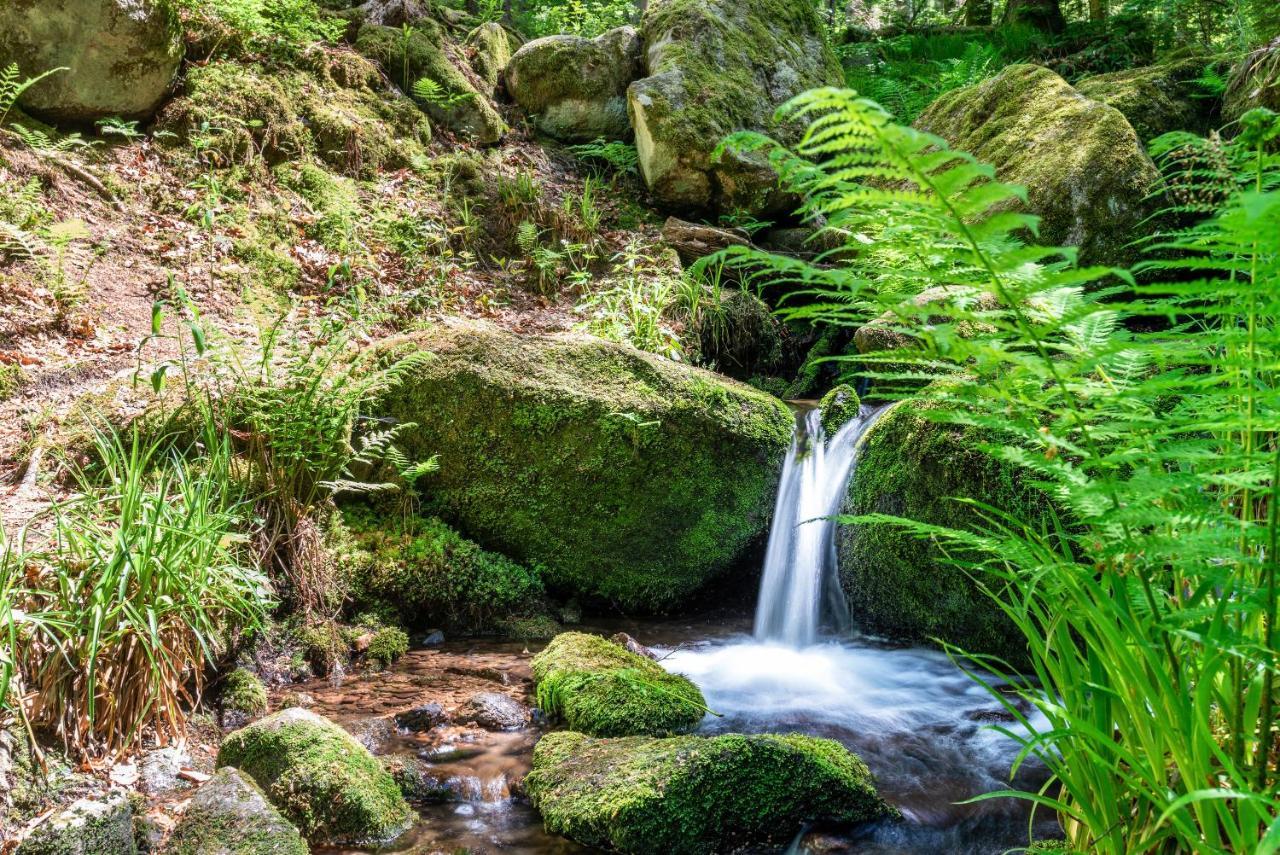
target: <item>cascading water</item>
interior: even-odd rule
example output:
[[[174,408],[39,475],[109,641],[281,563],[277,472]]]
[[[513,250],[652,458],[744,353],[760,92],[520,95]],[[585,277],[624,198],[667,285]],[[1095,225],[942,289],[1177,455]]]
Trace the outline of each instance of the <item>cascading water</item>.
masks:
[[[846,632],[851,621],[837,575],[833,515],[839,512],[841,501],[855,465],[861,440],[884,408],[862,407],[857,416],[841,427],[828,443],[822,424],[820,410],[812,409],[798,414],[796,434],[784,464],[767,551],[755,622],[755,638],[799,646],[815,643],[824,620],[836,633]]]

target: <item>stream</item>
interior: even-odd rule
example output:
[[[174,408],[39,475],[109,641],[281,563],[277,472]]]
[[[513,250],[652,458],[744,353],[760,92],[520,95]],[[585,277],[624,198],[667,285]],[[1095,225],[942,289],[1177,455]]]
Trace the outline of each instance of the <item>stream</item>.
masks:
[[[939,651],[897,646],[852,631],[835,576],[832,523],[821,518],[835,511],[855,465],[858,441],[879,413],[866,408],[828,443],[814,412],[800,413],[796,440],[785,466],[754,625],[746,614],[725,614],[675,621],[614,620],[578,628],[609,635],[622,630],[654,649],[668,669],[685,674],[701,688],[711,709],[700,732],[799,732],[837,740],[861,756],[874,773],[881,795],[901,810],[906,822],[886,822],[856,829],[809,828],[791,845],[789,853],[882,853],[886,855],[991,855],[1027,846],[1031,812],[1026,802],[1006,798],[963,804],[974,796],[1009,787],[1008,772],[1018,750],[1014,741],[993,730],[993,726],[1016,727],[1012,717],[987,692]],[[376,752],[412,763],[433,782],[443,800],[418,804],[422,821],[395,843],[378,850],[330,849],[326,855],[375,851],[420,854],[460,852],[553,855],[594,851],[544,833],[538,815],[521,797],[520,786],[542,725],[536,714],[530,726],[503,732],[447,723],[416,734],[395,726],[390,715],[431,701],[451,709],[476,692],[498,693],[531,706],[532,680],[528,664],[537,646],[495,641],[452,641],[438,647],[414,649],[384,673],[353,677],[338,686],[320,680],[297,688],[313,696],[315,710],[344,724]],[[1013,784],[1032,789],[1044,781],[1044,770],[1028,762]],[[1056,819],[1042,810],[1036,816],[1035,836],[1056,837]]]

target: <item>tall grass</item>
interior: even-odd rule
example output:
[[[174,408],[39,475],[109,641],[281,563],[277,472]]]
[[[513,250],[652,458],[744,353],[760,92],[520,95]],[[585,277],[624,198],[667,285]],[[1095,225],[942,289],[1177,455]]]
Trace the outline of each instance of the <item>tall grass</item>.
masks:
[[[977,428],[988,454],[1022,471],[1050,495],[1054,511],[1044,519],[1022,519],[971,496],[984,523],[963,531],[880,515],[863,520],[896,524],[940,544],[953,563],[973,576],[1024,636],[1033,672],[1024,676],[989,656],[974,660],[1007,679],[1047,726],[988,684],[1019,725],[1003,731],[1053,773],[1043,790],[1015,794],[1057,814],[1073,851],[1110,855],[1150,853],[1273,853],[1280,849],[1280,800],[1277,796],[1277,600],[1280,565],[1280,193],[1266,188],[1280,161],[1266,154],[1267,137],[1280,135],[1280,116],[1256,113],[1241,144],[1252,146],[1253,181],[1224,195],[1209,219],[1164,238],[1140,285],[1127,271],[1076,268],[1073,250],[1023,244],[1036,219],[1013,210],[1022,191],[995,181],[992,170],[935,138],[896,124],[882,108],[847,91],[821,90],[801,96],[782,110],[786,119],[810,121],[808,133],[792,152],[754,134],[737,135],[730,144],[767,150],[787,184],[806,198],[805,210],[844,243],[840,263],[823,268],[735,249],[728,254],[760,276],[783,279],[807,297],[791,314],[850,326],[887,311],[914,346],[870,360],[870,375],[888,375],[887,361],[915,366],[905,372],[937,406],[926,417]],[[923,307],[913,298],[921,288],[943,285],[936,300]]]

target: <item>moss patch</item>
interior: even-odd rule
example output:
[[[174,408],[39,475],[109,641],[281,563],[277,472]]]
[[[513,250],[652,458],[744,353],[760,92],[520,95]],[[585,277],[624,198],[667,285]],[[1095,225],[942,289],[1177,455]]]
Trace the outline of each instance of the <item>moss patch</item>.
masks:
[[[824,431],[828,436],[832,436],[849,421],[858,415],[861,403],[856,391],[848,384],[840,384],[824,395],[819,404],[821,423]]]
[[[583,844],[640,855],[651,853],[690,855],[733,851],[742,844],[785,843],[806,823],[816,821],[856,823],[892,816],[895,812],[878,798],[866,764],[836,742],[797,735],[777,735],[703,737],[592,739],[577,732],[547,734],[537,745],[525,788],[548,829]]]
[[[1191,56],[1168,62],[1091,77],[1076,84],[1077,91],[1086,97],[1115,108],[1124,115],[1140,138],[1147,142],[1162,134],[1176,130],[1185,130],[1200,133],[1207,132],[1217,111],[1212,100],[1203,97],[1195,81],[1212,61],[1211,57]]]
[[[229,735],[219,751],[218,766],[233,766],[251,776],[286,817],[290,819],[313,844],[325,844],[381,842],[396,837],[408,827],[413,815],[394,780],[364,747],[342,728],[311,712],[292,707]]]
[[[252,715],[264,714],[268,708],[268,696],[263,682],[253,673],[243,668],[238,668],[227,675],[223,680],[220,697],[223,708]]]
[[[546,714],[561,719],[570,729],[598,736],[663,735],[691,730],[700,722],[706,712],[706,703],[699,689],[685,677],[669,673],[659,664],[598,636],[572,632],[558,635],[532,662],[539,704]]]
[[[236,769],[227,767],[220,770],[196,792],[164,851],[169,855],[307,855],[309,849],[298,831],[271,806],[262,792],[245,774]]]
[[[480,323],[452,322],[387,344],[388,348],[428,350],[436,354],[387,397],[376,413],[418,425],[402,434],[401,445],[413,460],[439,453],[440,471],[423,479],[426,507],[481,544],[541,570],[552,589],[633,610],[666,611],[730,567],[766,529],[794,422],[784,404],[749,387],[630,348],[585,336],[518,336]]]

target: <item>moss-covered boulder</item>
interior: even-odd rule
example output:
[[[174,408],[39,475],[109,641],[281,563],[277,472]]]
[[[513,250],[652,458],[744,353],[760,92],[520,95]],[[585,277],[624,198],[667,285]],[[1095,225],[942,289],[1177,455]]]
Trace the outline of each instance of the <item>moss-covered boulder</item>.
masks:
[[[446,40],[440,27],[431,21],[421,21],[407,35],[403,30],[373,25],[362,25],[354,42],[358,52],[379,64],[388,77],[409,93],[434,122],[478,144],[487,145],[495,143],[505,135],[507,127],[490,100],[480,89],[483,84],[477,76],[472,80],[470,68],[456,46]]]
[[[504,71],[508,65],[514,53],[520,47],[520,39],[500,24],[496,22],[487,22],[474,29],[468,36],[465,43],[471,69],[485,83],[485,93],[491,96],[495,94],[502,81]]]
[[[183,56],[181,29],[174,6],[166,0],[8,0],[0,5],[0,70],[15,62],[24,77],[33,77],[55,69],[64,69],[23,93],[22,108],[50,121],[83,124],[110,117],[139,120],[150,118],[171,89]]]
[[[308,855],[309,848],[297,829],[272,806],[258,787],[248,776],[235,768],[224,767],[196,791],[164,851],[168,855],[293,855]]]
[[[912,400],[895,406],[867,432],[843,511],[848,515],[886,514],[964,530],[979,520],[978,510],[956,499],[971,499],[1009,511],[1034,523],[1048,509],[1044,495],[1021,483],[1014,469],[991,458],[978,447],[985,438],[975,429],[941,423],[927,418],[928,404]],[[1017,665],[1025,660],[1025,647],[1013,626],[972,577],[945,562],[941,550],[892,524],[841,525],[836,536],[840,574],[850,610],[865,630],[914,643],[937,638],[971,652],[1001,655]]]
[[[98,798],[86,798],[77,800],[43,820],[31,830],[17,847],[17,855],[137,855],[138,849],[133,830],[134,807],[127,793],[122,790],[114,790]]]
[[[526,44],[513,56],[506,70],[506,83],[509,94],[532,118],[539,131],[561,141],[582,142],[603,138],[613,140],[630,139],[631,131],[627,110],[627,88],[640,74],[641,44],[638,33],[631,27],[620,27],[593,39],[570,35],[556,35],[537,39]]]
[[[578,733],[564,732],[545,735],[535,748],[532,768],[524,787],[548,829],[585,845],[636,855],[705,855],[734,851],[741,845],[771,842],[784,845],[807,823],[819,821],[858,823],[892,816],[895,812],[878,797],[869,770],[859,758],[834,741],[798,735],[774,735],[699,737],[594,739]]]
[[[355,844],[387,841],[399,835],[410,825],[413,815],[393,778],[366,749],[342,728],[313,712],[291,707],[228,735],[218,754],[218,766],[232,766],[251,776],[277,808],[294,823],[311,843],[319,845]]]
[[[706,703],[699,689],[685,677],[668,672],[657,662],[601,637],[577,632],[560,634],[532,660],[532,668],[537,687],[537,696],[544,713],[563,722],[570,729],[601,737],[639,735],[662,736],[691,730],[699,724],[706,711]]]
[[[1151,211],[1148,195],[1159,174],[1130,124],[1118,110],[1080,95],[1060,77],[1042,66],[1012,65],[988,81],[945,93],[920,116],[915,126],[944,138],[955,148],[972,153],[979,161],[994,165],[998,179],[1027,188],[1027,209],[1041,218],[1039,241],[1047,244],[1078,247],[1082,262],[1123,264],[1136,255],[1129,242],[1142,233],[1139,224]]]
[[[776,192],[776,176],[760,157],[728,155],[713,164],[711,155],[727,134],[744,129],[764,130],[788,140],[795,129],[776,126],[771,119],[777,106],[804,90],[825,85],[839,85],[844,79],[838,62],[824,37],[814,4],[802,0],[652,0],[644,14],[641,30],[646,47],[644,77],[631,85],[627,96],[643,177],[659,202],[672,209],[765,212],[785,203]]]
[[[858,415],[861,405],[860,399],[853,387],[842,383],[828,391],[819,402],[820,419],[823,430],[829,436],[833,436],[846,424]]]
[[[724,289],[721,293],[718,302],[705,308],[697,324],[700,362],[734,379],[747,380],[754,377],[774,375],[783,371],[790,355],[788,332],[764,301],[748,290]]]
[[[1203,132],[1208,131],[1215,112],[1213,102],[1195,82],[1213,58],[1204,56],[1187,56],[1169,62],[1090,77],[1077,83],[1075,88],[1081,95],[1112,107],[1122,113],[1142,140],[1149,141],[1165,133],[1176,130]]]
[[[400,444],[414,460],[440,454],[440,471],[423,478],[424,510],[437,514],[486,547],[541,570],[543,578],[554,590],[637,611],[669,611],[706,583],[729,569],[767,528],[783,459],[790,441],[794,421],[782,402],[741,384],[622,345],[583,335],[517,335],[480,322],[445,321],[426,331],[388,342],[386,348],[406,352],[426,349],[437,357],[417,365],[377,408],[377,414],[416,425],[401,433]]]
[[[408,626],[440,626],[451,634],[500,631],[513,621],[532,620],[546,615],[546,599],[539,571],[485,550],[435,517],[406,517],[399,513],[382,516],[362,507],[353,507],[344,512],[349,537],[336,544],[335,556],[350,578],[355,611],[391,612]]]

